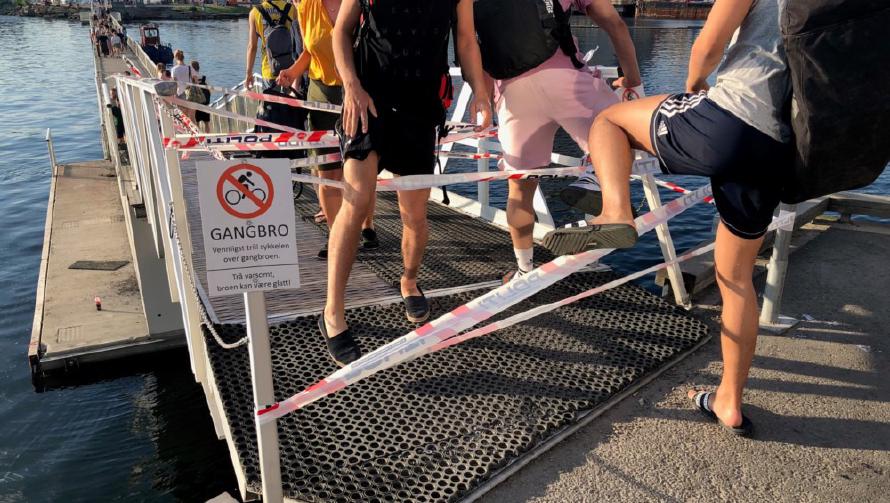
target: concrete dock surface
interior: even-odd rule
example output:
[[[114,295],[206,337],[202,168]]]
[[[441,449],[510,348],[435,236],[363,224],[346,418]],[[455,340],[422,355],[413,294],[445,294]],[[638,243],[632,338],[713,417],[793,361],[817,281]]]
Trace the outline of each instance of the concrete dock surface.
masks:
[[[696,311],[713,325],[714,338],[698,351],[519,471],[482,498],[486,502],[688,501],[779,502],[890,502],[890,253],[890,226],[878,224],[833,224],[816,222],[805,227],[795,241],[808,241],[791,255],[782,312],[803,321],[781,337],[761,332],[745,398],[744,410],[756,427],[753,439],[734,438],[696,412],[686,394],[690,388],[714,389],[718,382],[721,366],[718,331],[719,297],[712,288],[698,301]]]

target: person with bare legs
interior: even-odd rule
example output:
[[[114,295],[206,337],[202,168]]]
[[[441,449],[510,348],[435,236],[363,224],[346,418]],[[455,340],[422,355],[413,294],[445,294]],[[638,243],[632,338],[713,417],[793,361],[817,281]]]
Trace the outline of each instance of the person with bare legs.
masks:
[[[317,323],[332,357],[338,364],[345,365],[359,358],[361,352],[348,326],[345,314],[345,289],[355,257],[362,222],[371,211],[378,169],[386,169],[398,176],[434,173],[436,141],[444,135],[445,111],[443,103],[451,86],[448,74],[448,46],[453,21],[457,21],[456,51],[460,57],[464,76],[476,94],[470,106],[471,117],[482,114],[481,130],[491,123],[491,108],[473,25],[473,0],[374,0],[343,0],[334,29],[333,45],[337,67],[344,86],[344,112],[337,126],[344,160],[343,177],[344,184],[343,201],[329,237],[327,304]],[[399,288],[405,301],[406,317],[412,322],[423,322],[430,316],[429,304],[418,283],[418,274],[428,238],[427,209],[429,189],[398,192],[399,210],[403,225],[402,252],[404,269]],[[360,19],[364,25],[356,31]]]
[[[549,166],[555,134],[561,126],[583,150],[587,151],[587,136],[596,115],[619,100],[607,83],[589,70],[581,60],[569,22],[569,10],[573,7],[586,13],[609,37],[625,73],[619,85],[641,88],[641,79],[633,43],[627,27],[609,0],[560,0],[548,5],[543,0],[517,3],[513,0],[481,0],[476,3],[475,21],[486,71],[495,79],[500,140],[504,155],[499,164],[500,169],[533,169]],[[504,281],[523,276],[534,268],[533,230],[535,223],[533,200],[538,184],[537,180],[508,180],[507,220],[518,268],[504,276]]]
[[[758,329],[758,306],[752,278],[754,262],[781,195],[783,175],[792,166],[791,130],[784,112],[790,100],[790,78],[779,28],[779,18],[786,0],[717,0],[691,52],[686,93],[645,98],[612,106],[598,117],[590,132],[591,159],[601,186],[603,211],[588,227],[555,230],[545,237],[545,245],[558,254],[577,253],[592,248],[623,248],[635,245],[637,236],[631,212],[629,185],[633,148],[645,150],[657,156],[665,173],[709,176],[721,221],[717,231],[715,257],[716,278],[723,301],[721,336],[724,371],[717,392],[690,391],[689,395],[699,410],[724,428],[738,436],[752,433],[752,422],[742,414],[742,395],[754,353]],[[721,65],[713,88],[705,81],[720,62],[729,42],[725,59]]]

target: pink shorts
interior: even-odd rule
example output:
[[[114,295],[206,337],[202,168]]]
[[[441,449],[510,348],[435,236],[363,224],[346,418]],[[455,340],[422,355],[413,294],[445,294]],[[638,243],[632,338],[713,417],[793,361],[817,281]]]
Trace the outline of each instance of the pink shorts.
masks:
[[[531,169],[549,166],[555,136],[559,126],[565,130],[584,152],[588,152],[588,134],[595,117],[603,110],[619,100],[606,82],[590,73],[572,68],[555,68],[542,70],[501,83],[500,94],[497,105],[499,126],[499,139],[503,150],[504,158],[500,165],[501,169]]]

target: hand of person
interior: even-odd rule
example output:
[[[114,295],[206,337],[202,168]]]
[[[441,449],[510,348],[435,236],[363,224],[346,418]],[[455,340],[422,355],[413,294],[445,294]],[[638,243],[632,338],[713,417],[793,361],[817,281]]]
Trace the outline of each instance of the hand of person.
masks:
[[[705,79],[694,79],[692,80],[687,80],[686,87],[686,91],[689,93],[696,93],[709,90],[710,86]]]
[[[280,72],[276,80],[276,83],[281,86],[286,88],[290,86],[293,82],[296,79],[290,74],[288,68]]]
[[[245,78],[244,85],[245,89],[250,90],[254,89],[253,88],[254,81],[254,77],[252,73],[247,73]]]
[[[358,131],[358,124],[361,123],[362,133],[368,133],[368,111],[376,118],[378,115],[373,99],[370,96],[363,88],[360,83],[344,84],[344,97],[342,113],[342,119],[343,129],[346,135],[352,137],[356,135]]]
[[[473,129],[478,132],[486,129],[490,127],[492,123],[492,109],[490,96],[486,93],[474,93],[474,96],[470,104],[469,110],[470,114],[470,119],[472,122],[476,122],[480,113],[482,116],[481,122]]]
[[[632,86],[631,86],[629,81],[623,76],[612,81],[612,85],[622,102],[623,101],[630,101],[644,97],[645,97],[645,92],[642,83]]]

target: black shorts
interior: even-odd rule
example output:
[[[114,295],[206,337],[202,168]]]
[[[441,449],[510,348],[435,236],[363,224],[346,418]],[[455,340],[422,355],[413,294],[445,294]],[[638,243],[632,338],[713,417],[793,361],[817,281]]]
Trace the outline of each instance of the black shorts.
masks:
[[[367,134],[361,132],[361,124],[355,137],[349,137],[342,131],[342,123],[339,119],[335,128],[340,138],[341,155],[344,161],[348,159],[365,160],[371,151],[375,151],[379,158],[378,172],[385,169],[396,175],[403,176],[422,174],[433,174],[436,162],[435,150],[443,122],[430,119],[431,114],[420,114],[406,108],[399,110],[377,103],[378,118],[369,114],[369,125]]]
[[[650,130],[652,144],[665,174],[706,176],[710,178],[716,205],[723,222],[733,234],[746,239],[756,239],[764,234],[780,201],[783,173],[791,167],[793,151],[790,144],[781,143],[744,122],[709,99],[705,93],[672,95],[664,100],[653,115]]]

